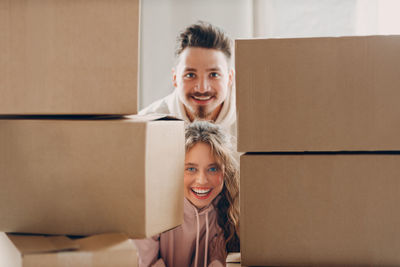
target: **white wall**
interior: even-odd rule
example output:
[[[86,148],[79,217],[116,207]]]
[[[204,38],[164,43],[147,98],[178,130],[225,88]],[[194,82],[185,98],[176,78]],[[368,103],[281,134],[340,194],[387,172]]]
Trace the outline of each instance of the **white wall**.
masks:
[[[139,109],[144,108],[152,102],[165,96],[172,91],[171,72],[174,62],[175,41],[179,32],[189,25],[199,20],[206,21],[220,27],[224,30],[233,38],[250,38],[252,34],[252,1],[247,0],[151,0],[141,0],[141,43],[139,97]]]
[[[203,20],[221,27],[233,38],[244,38],[261,37],[265,38],[290,37],[340,36],[400,33],[400,18],[397,14],[400,7],[400,0],[141,0],[141,55],[139,101],[139,108],[143,108],[154,101],[163,97],[172,91],[171,72],[174,61],[175,40],[179,32],[185,27],[199,20]]]
[[[400,0],[357,0],[357,34],[361,35],[382,34],[382,35],[389,34],[400,34],[400,18],[399,14],[400,6]]]
[[[357,0],[254,0],[254,37],[311,37],[334,36],[339,36],[354,35],[356,32],[356,14]]]

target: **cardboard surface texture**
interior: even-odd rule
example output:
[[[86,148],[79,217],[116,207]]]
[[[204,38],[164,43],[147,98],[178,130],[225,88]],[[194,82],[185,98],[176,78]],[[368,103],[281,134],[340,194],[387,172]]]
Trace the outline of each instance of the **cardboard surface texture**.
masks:
[[[0,248],[4,251],[8,251],[8,253],[3,253],[0,257],[0,266],[3,267],[64,267],[68,266],[81,267],[108,267],[112,266],[125,267],[133,267],[138,266],[138,261],[137,252],[133,243],[125,234],[105,234],[72,240],[64,236],[44,236],[8,234],[0,232]]]
[[[400,106],[398,102],[400,95],[400,36],[370,36],[362,37],[270,39],[236,40],[236,55],[238,127],[238,151],[245,152],[295,151],[323,151],[400,150]]]
[[[398,204],[400,200],[400,154],[316,155],[247,155],[241,156],[241,189],[240,193],[241,207],[241,257],[243,265],[254,266],[400,266],[400,216],[398,212]]]
[[[36,119],[0,119],[0,231],[7,232],[73,235],[88,235],[111,232],[120,232],[129,234],[133,238],[142,238],[162,232],[181,224],[183,217],[183,175],[185,150],[184,145],[184,122],[175,120],[147,120],[147,117],[133,116],[125,119],[74,120]]]
[[[0,114],[137,114],[138,57],[139,15],[139,0],[119,0],[115,1],[99,0],[86,1],[82,0],[71,1],[67,0],[50,1],[46,0],[0,0]]]

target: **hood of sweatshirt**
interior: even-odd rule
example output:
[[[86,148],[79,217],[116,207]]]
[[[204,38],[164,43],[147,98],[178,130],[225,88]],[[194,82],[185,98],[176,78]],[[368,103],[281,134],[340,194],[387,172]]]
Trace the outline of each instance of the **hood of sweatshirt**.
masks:
[[[231,87],[228,91],[227,96],[224,102],[221,110],[216,119],[215,123],[221,125],[224,129],[229,129],[235,124],[236,120],[236,98],[235,87]],[[168,108],[179,117],[186,121],[190,121],[187,115],[183,102],[179,98],[178,92],[176,88],[171,95],[171,99],[168,103]]]
[[[185,198],[184,203],[184,220],[183,225],[161,234],[160,239],[160,253],[166,265],[166,266],[183,267],[193,266],[194,267],[207,266],[210,261],[209,254],[209,244],[215,240],[217,236],[222,234],[222,231],[217,222],[217,213],[215,207],[221,197],[219,195],[211,204],[206,207],[199,209]],[[214,249],[226,249],[224,248],[216,248],[213,246]],[[225,258],[220,260],[224,262]]]
[[[195,248],[194,267],[198,266],[199,259],[200,235],[200,216],[205,216],[205,226],[206,230],[205,234],[204,251],[204,266],[207,267],[208,258],[207,260],[208,254],[208,247],[210,231],[209,228],[209,213],[214,210],[214,205],[218,204],[219,199],[219,195],[217,198],[212,201],[209,205],[203,208],[199,209],[195,206],[186,198],[184,200],[184,215],[191,218],[195,218],[196,222],[196,244]],[[195,223],[190,223],[193,224]]]
[[[154,114],[152,113],[168,114],[181,119],[187,122],[191,122],[187,115],[185,109],[184,105],[180,99],[177,89],[174,89],[172,93],[165,97],[156,101],[140,111],[138,115]],[[233,136],[236,136],[236,90],[235,85],[228,89],[228,93],[221,110],[215,122],[217,124],[218,124]]]

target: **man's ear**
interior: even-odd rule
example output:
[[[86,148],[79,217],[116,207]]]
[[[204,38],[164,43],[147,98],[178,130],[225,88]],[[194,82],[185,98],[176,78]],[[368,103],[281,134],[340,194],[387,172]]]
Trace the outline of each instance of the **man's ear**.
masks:
[[[176,76],[176,72],[175,68],[172,68],[172,82],[174,87],[176,88],[177,86]]]
[[[235,71],[232,67],[229,72],[229,85],[230,87],[233,86],[235,79]]]

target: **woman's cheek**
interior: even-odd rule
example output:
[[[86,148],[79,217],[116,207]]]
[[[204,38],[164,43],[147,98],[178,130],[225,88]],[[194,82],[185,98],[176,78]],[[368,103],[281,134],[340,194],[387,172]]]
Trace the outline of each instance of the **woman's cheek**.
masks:
[[[186,191],[189,190],[191,183],[191,179],[190,175],[184,175],[184,188],[187,189],[183,191],[185,191],[185,195],[186,195]]]
[[[219,180],[217,180],[218,182],[218,187],[217,185],[219,193],[222,191],[223,187],[223,181],[224,183],[223,177],[224,177],[222,173],[221,175],[219,175],[217,179]]]
[[[223,174],[219,175],[218,179],[220,179],[218,181],[220,185],[223,184],[223,175],[221,175]]]

